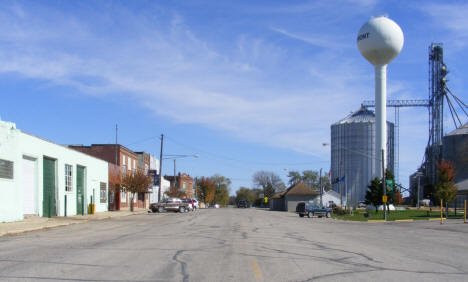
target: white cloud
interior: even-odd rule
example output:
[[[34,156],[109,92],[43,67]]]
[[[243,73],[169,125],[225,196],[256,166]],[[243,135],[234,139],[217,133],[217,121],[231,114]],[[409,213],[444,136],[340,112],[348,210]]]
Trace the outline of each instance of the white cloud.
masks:
[[[445,3],[437,2],[439,3],[434,3],[423,5],[418,6],[418,8],[431,17],[433,21],[434,28],[441,27],[449,31],[450,32],[450,36],[449,40],[454,43],[460,47],[466,47],[468,40],[468,3]]]
[[[241,139],[316,155],[326,158],[328,154],[321,144],[329,139],[329,126],[360,106],[363,97],[372,97],[373,86],[365,85],[362,81],[373,82],[371,69],[361,70],[353,59],[339,51],[327,49],[308,56],[306,62],[301,56],[295,56],[284,46],[266,38],[245,34],[238,34],[232,41],[232,49],[202,38],[192,30],[181,15],[174,13],[168,18],[135,14],[121,7],[119,11],[112,14],[89,14],[86,19],[46,8],[30,14],[26,8],[22,15],[1,14],[0,35],[5,43],[0,46],[0,73],[15,72],[26,77],[45,80],[54,83],[78,88],[81,92],[91,95],[121,95],[115,93],[127,93],[141,105],[152,111],[181,123],[196,124],[219,130]],[[276,27],[277,32],[324,47],[331,43],[325,35],[317,34],[318,41],[312,41]],[[116,30],[111,26],[118,21],[123,30]],[[126,15],[119,19],[112,19],[113,14]],[[95,23],[86,22],[88,18],[97,18]],[[361,59],[356,52],[356,61]]]

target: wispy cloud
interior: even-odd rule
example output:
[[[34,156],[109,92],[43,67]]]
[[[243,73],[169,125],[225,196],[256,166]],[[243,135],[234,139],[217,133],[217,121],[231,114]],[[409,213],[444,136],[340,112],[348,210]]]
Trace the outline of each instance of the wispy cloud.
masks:
[[[336,38],[332,38],[327,35],[322,34],[312,35],[308,36],[287,31],[285,29],[274,27],[270,29],[283,35],[297,40],[302,41],[315,46],[323,48],[327,48],[336,49],[345,47],[349,48],[353,45],[349,44],[342,44],[343,41]]]
[[[453,3],[440,2],[436,3],[432,3],[416,7],[432,18],[434,28],[441,27],[450,32],[450,41],[454,42],[456,46],[462,47],[466,47],[468,44],[468,3],[463,3],[457,2]]]

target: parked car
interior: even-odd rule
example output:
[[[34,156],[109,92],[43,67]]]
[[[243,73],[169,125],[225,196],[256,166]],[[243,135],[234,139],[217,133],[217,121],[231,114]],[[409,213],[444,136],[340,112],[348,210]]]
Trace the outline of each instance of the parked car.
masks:
[[[300,217],[304,217],[306,215],[309,217],[314,216],[323,217],[321,216],[331,217],[331,212],[333,211],[329,208],[328,208],[312,203],[299,202],[296,207],[296,212]]]
[[[358,208],[364,208],[368,205],[363,201],[360,201],[358,204]]]
[[[188,205],[188,209],[189,211],[193,211],[195,209],[194,207],[194,203],[192,199],[182,199],[182,201]]]
[[[248,202],[244,200],[240,200],[237,204],[237,207],[240,208],[248,208]]]
[[[188,204],[183,202],[180,198],[168,198],[170,199],[166,199],[161,202],[157,203],[152,203],[150,206],[150,210],[153,212],[171,211],[180,212],[186,212],[188,209]]]

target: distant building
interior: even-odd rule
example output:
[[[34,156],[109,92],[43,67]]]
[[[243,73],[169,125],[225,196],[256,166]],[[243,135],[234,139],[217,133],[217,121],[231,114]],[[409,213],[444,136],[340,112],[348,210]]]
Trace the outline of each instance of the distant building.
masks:
[[[185,192],[187,198],[194,198],[193,187],[193,178],[191,178],[188,174],[182,173],[183,174],[180,173],[176,176],[164,176],[164,178],[170,182],[170,186],[179,188],[181,191]]]
[[[331,125],[331,173],[332,189],[338,193],[342,193],[344,202],[348,198],[350,206],[357,205],[360,201],[364,201],[367,187],[376,174],[375,169],[375,164],[381,157],[375,155],[375,116],[374,112],[362,106],[357,111],[353,112],[343,119],[338,122]],[[387,146],[386,157],[387,161],[386,166],[390,171],[394,172],[394,127],[393,123],[387,121]]]
[[[150,195],[150,203],[157,203],[158,201],[159,187],[160,187],[159,183],[159,179],[160,169],[159,160],[156,156],[152,155],[150,155],[150,170],[152,171],[152,175],[157,178],[154,182]],[[169,190],[170,184],[170,182],[163,177],[162,182],[161,199],[163,199],[165,195],[165,192]]]
[[[115,165],[120,166],[121,172],[122,174],[127,173],[131,173],[137,169],[138,169],[138,163],[139,159],[138,155],[129,149],[119,144],[91,144],[90,146],[78,145],[69,145],[68,147],[92,156],[99,158]],[[119,199],[120,207],[116,209],[129,209],[130,205],[131,197],[130,193],[123,187],[120,192],[120,197]],[[146,204],[150,201],[145,201],[145,197],[149,197],[141,192],[142,196],[138,195],[134,198],[134,207],[145,208],[150,207]]]
[[[295,211],[297,203],[302,202],[306,202],[314,200],[319,194],[319,192],[311,188],[305,184],[300,182],[293,186],[292,186],[285,190],[277,193],[272,196],[269,201],[270,206],[270,210],[283,211]]]

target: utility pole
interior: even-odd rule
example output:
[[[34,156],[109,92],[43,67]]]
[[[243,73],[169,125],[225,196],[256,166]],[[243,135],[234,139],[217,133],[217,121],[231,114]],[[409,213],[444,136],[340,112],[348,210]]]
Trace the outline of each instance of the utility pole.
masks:
[[[115,165],[119,164],[118,163],[118,126],[116,123],[115,132],[115,146],[116,144],[115,149]]]
[[[159,176],[159,183],[158,198],[158,202],[162,201],[161,200],[161,196],[162,182],[162,170],[163,152],[163,144],[164,136],[165,135],[161,134],[161,140],[160,155],[160,159]]]
[[[322,168],[320,168],[319,180],[320,192],[320,205],[323,206],[322,195]]]
[[[174,165],[174,173],[173,171],[174,178],[174,182],[175,184],[176,174],[176,159],[173,159]]]
[[[420,175],[418,175],[418,181],[417,196],[417,207],[419,210],[420,206],[420,198],[419,200],[420,194]]]

